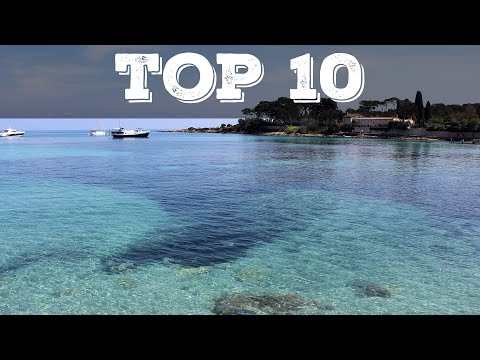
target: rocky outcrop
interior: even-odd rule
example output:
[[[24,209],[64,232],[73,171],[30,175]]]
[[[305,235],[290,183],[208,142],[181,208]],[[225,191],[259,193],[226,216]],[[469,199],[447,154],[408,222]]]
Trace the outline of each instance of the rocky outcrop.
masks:
[[[366,297],[379,297],[388,298],[392,296],[391,291],[387,288],[374,283],[362,280],[357,280],[349,284],[349,285],[356,289],[358,295]]]
[[[103,270],[107,273],[110,274],[119,274],[134,270],[137,267],[133,263],[117,259],[110,259],[102,261]]]
[[[333,306],[329,305],[322,305],[315,302],[306,300],[295,294],[291,294],[279,295],[281,294],[267,295],[239,294],[228,294],[220,297],[215,300],[215,305],[213,309],[213,313],[219,315],[292,315],[297,313],[301,308],[309,306],[321,310],[334,310]]]

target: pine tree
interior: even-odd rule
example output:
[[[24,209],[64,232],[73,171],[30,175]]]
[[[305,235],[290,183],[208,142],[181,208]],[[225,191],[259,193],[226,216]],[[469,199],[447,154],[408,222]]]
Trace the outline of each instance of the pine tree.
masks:
[[[418,114],[417,118],[419,127],[423,128],[425,124],[425,114],[424,110],[422,94],[421,91],[417,91],[415,99],[415,103],[417,110],[417,114]]]

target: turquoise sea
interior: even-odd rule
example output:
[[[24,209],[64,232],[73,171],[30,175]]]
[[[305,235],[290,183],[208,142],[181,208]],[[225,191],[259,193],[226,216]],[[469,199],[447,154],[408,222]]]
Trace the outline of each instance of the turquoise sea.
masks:
[[[273,314],[480,314],[480,146],[442,142],[403,141],[347,138],[330,139],[152,132],[148,139],[115,140],[108,137],[89,137],[86,131],[29,131],[25,137],[0,139],[0,314],[212,314],[217,313]]]

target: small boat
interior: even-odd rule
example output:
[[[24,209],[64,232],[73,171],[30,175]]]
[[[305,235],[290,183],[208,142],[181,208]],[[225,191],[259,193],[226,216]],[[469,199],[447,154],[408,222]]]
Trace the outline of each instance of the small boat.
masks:
[[[15,129],[9,128],[0,133],[0,137],[5,137],[18,136],[22,136],[26,133],[23,131],[19,131]]]
[[[119,128],[111,130],[111,136],[114,138],[131,138],[140,137],[145,138],[149,136],[150,130],[140,129],[142,128],[130,129],[126,129],[122,127]]]
[[[106,136],[106,131],[102,130],[104,128],[100,125],[100,121],[97,121],[97,125],[95,129],[91,130],[90,129],[89,135],[92,136]]]
[[[94,129],[95,130],[90,130],[89,135],[92,136],[105,136],[106,134],[106,132],[102,130]]]

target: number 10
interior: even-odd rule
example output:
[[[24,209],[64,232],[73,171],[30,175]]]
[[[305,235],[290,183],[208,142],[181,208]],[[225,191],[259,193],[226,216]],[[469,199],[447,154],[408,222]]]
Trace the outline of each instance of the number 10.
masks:
[[[364,68],[353,55],[345,53],[335,53],[326,57],[323,61],[320,68],[320,85],[326,96],[337,102],[350,102],[358,98],[363,92],[365,80]],[[290,89],[290,97],[296,103],[316,103],[320,102],[320,93],[312,86],[313,82],[314,66],[313,57],[308,53],[290,60],[290,69],[296,73],[297,77],[297,89]],[[348,81],[346,86],[342,88],[337,88],[337,71],[342,68],[346,68],[348,72]]]

